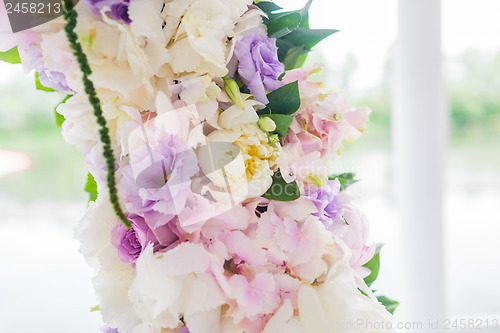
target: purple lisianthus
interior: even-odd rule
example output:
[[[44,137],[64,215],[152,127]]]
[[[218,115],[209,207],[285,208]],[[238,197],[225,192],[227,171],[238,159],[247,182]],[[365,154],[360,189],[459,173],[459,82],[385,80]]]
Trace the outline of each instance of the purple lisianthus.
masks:
[[[267,104],[269,101],[266,95],[266,90],[271,91],[275,90],[283,86],[282,82],[278,80],[279,76],[284,73],[285,69],[283,64],[278,59],[276,43],[276,38],[269,38],[264,30],[260,29],[255,29],[250,31],[236,44],[234,52],[239,63],[237,71],[257,101]]]
[[[338,179],[333,180],[328,180],[325,185],[318,188],[312,192],[310,196],[318,210],[314,215],[319,217],[320,221],[324,224],[326,228],[330,228],[334,221],[342,217],[343,213],[343,207],[342,202],[339,195],[340,191],[340,183]]]
[[[90,7],[93,12],[97,14],[102,8],[107,7],[111,10],[109,13],[111,17],[116,20],[120,20],[130,25],[131,21],[128,13],[128,9],[130,0],[86,0],[87,7]]]
[[[133,228],[127,229],[120,223],[116,225],[111,234],[111,242],[117,249],[120,260],[127,264],[134,264],[137,259],[148,244],[152,243],[155,252],[163,249],[173,244],[180,239],[179,233],[173,224],[174,223],[168,223],[160,227],[154,229],[150,228],[143,217],[135,214],[129,214],[128,218],[131,222]]]

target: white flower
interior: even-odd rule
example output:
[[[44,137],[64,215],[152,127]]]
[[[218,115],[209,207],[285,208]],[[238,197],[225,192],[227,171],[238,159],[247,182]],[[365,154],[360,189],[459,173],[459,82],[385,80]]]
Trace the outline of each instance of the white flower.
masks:
[[[357,332],[361,333],[380,332],[394,332],[389,328],[394,319],[391,314],[378,302],[364,282],[349,265],[349,254],[338,259],[330,269],[324,280],[320,281],[315,285],[301,285],[298,294],[298,316],[293,316],[294,312],[290,302],[286,301],[269,322],[263,333],[313,332],[318,333],[348,333]],[[349,251],[343,242],[337,242],[344,251]],[[362,295],[358,288],[364,291],[368,296]],[[354,323],[358,326],[354,330],[350,323]]]
[[[105,22],[100,21],[84,6],[79,6],[79,17],[78,24],[75,30],[83,41],[82,44],[83,50],[86,54],[93,73],[91,77],[98,91],[98,96],[102,94],[101,90],[112,90],[115,98],[119,97],[123,103],[142,110],[151,107],[151,103],[154,99],[156,92],[154,77],[159,69],[158,63],[165,63],[168,59],[167,53],[158,56],[156,48],[154,53],[147,53],[140,40],[136,39],[129,27],[109,18],[105,15],[101,16]],[[153,61],[152,54],[159,57]]]
[[[170,63],[174,73],[195,72],[202,74],[207,73],[214,77],[222,77],[227,73],[226,64],[226,49],[227,35],[231,36],[234,23],[231,19],[231,13],[228,7],[220,0],[190,0],[191,4],[187,4],[185,0],[176,0],[166,4],[164,11],[167,17],[166,24],[174,24],[174,27],[178,27],[169,48],[172,58]],[[168,16],[173,16],[177,14],[180,24],[175,25],[175,20],[169,20]]]
[[[210,327],[210,324],[218,325],[219,321],[217,313],[220,306],[225,303],[225,297],[212,274],[207,273],[214,259],[202,246],[191,243],[183,243],[175,248],[164,253],[153,253],[151,244],[146,248],[136,262],[136,269],[137,275],[131,287],[129,295],[137,314],[146,323],[166,328],[175,328],[180,324],[180,319],[183,315],[190,330],[190,323],[192,320],[195,327],[198,317],[206,315],[208,311],[212,311],[217,320],[206,320],[205,332],[216,332],[218,327]]]
[[[75,231],[75,236],[80,242],[80,251],[91,265],[96,269],[96,275],[93,279],[93,283],[103,320],[106,324],[112,327],[117,327],[121,330],[128,331],[138,324],[139,320],[134,311],[128,297],[129,288],[135,273],[133,269],[119,260],[116,249],[112,245],[110,239],[111,231],[118,221],[110,204],[109,199],[105,192],[100,192],[97,202],[91,202],[84,217]]]
[[[254,109],[263,109],[265,105],[257,101],[252,99],[248,99],[243,102],[245,108],[243,109],[236,105],[233,105],[220,114],[218,122],[221,127],[229,130],[237,126],[252,123],[256,124],[259,120],[259,117]]]

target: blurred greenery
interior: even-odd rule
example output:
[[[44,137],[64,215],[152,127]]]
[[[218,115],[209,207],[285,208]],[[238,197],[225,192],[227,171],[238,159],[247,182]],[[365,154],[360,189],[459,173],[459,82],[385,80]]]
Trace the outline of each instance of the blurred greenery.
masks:
[[[86,196],[83,190],[87,174],[83,156],[72,146],[65,143],[61,133],[61,129],[57,127],[54,112],[54,108],[62,98],[58,93],[49,93],[35,90],[35,84],[34,75],[24,75],[18,68],[14,74],[15,78],[8,83],[0,85],[0,149],[24,152],[30,156],[33,164],[30,169],[5,176],[0,178],[0,195],[20,200],[53,200],[64,201],[85,200]]]
[[[476,167],[481,164],[492,168],[500,168],[500,53],[489,55],[478,50],[469,50],[457,58],[453,58],[445,60],[445,72],[450,118],[450,132],[449,139],[450,155],[451,159],[460,160],[467,166],[472,166]],[[366,132],[360,140],[352,145],[354,150],[372,147],[386,150],[390,150],[390,112],[391,100],[389,82],[391,64],[386,62],[384,80],[377,86],[365,92],[361,98],[352,101],[357,105],[367,105],[373,110]],[[353,59],[347,59],[345,67],[354,72]],[[350,81],[346,80],[347,87]]]

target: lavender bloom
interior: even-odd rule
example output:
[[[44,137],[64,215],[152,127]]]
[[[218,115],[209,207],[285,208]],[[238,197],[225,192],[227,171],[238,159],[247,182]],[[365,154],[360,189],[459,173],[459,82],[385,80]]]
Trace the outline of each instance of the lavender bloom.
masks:
[[[112,244],[117,248],[119,257],[121,261],[127,264],[134,264],[137,259],[149,243],[152,243],[155,252],[163,249],[173,244],[180,239],[179,233],[173,224],[169,223],[156,229],[151,229],[148,225],[143,217],[135,214],[129,214],[128,217],[132,223],[132,228],[127,230],[121,223],[117,224],[112,231],[111,240]]]
[[[85,0],[87,5],[94,13],[98,14],[102,8],[107,7],[111,10],[109,13],[113,19],[117,20],[121,20],[127,24],[130,24],[131,22],[128,12],[128,9],[130,0]]]
[[[340,190],[340,183],[338,179],[333,180],[328,180],[325,185],[321,187],[316,189],[310,196],[319,212],[312,214],[319,217],[320,221],[324,224],[326,228],[330,228],[332,225],[334,220],[341,218],[343,214],[343,207],[342,202],[339,196]]]
[[[118,329],[116,328],[112,328],[108,326],[105,326],[101,328],[101,331],[105,333],[119,333]]]
[[[38,72],[40,83],[44,86],[56,90],[70,93],[72,91],[68,86],[66,82],[66,76],[62,73],[53,71],[49,71],[45,65],[44,61],[42,60],[43,56],[40,47],[33,43],[25,50],[25,56],[23,59],[23,65],[30,69],[33,69]]]
[[[192,150],[173,136],[167,134],[159,143],[158,148],[150,152],[145,144],[133,155],[138,157],[131,161],[122,171],[123,177],[119,186],[120,194],[125,200],[125,204],[128,211],[143,216],[149,227],[154,230],[165,225],[182,212],[185,207],[188,197],[192,195],[191,178],[199,172],[196,156]]]
[[[269,103],[266,94],[266,90],[273,91],[284,85],[278,78],[285,70],[284,66],[278,59],[276,43],[276,38],[268,38],[266,32],[260,29],[255,29],[248,32],[243,39],[236,44],[234,53],[239,62],[238,69],[239,74],[257,101],[259,101],[265,104]]]

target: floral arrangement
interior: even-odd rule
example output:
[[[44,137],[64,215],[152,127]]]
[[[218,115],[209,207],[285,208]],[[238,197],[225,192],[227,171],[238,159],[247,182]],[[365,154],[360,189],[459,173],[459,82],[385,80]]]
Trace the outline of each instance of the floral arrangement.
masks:
[[[310,77],[322,68],[301,68],[311,48],[337,30],[310,30],[308,14],[311,0],[301,10],[286,12],[272,2],[245,0],[83,0],[75,6],[70,0],[62,1],[63,16],[19,32],[1,35],[0,59],[13,63],[21,62],[26,71],[36,70],[37,88],[60,93],[64,98],[55,111],[66,142],[75,145],[84,155],[90,172],[86,189],[90,194],[89,208],[76,230],[83,254],[95,271],[94,285],[106,332],[276,333],[283,332],[350,332],[354,321],[357,332],[389,331],[396,302],[382,296],[376,297],[369,287],[379,273],[379,246],[367,244],[368,222],[346,190],[355,180],[353,174],[330,175],[327,165],[342,151],[344,142],[352,141],[364,131],[371,110],[352,105],[342,91],[331,91]],[[8,30],[7,14],[3,2],[0,6],[1,30]]]

